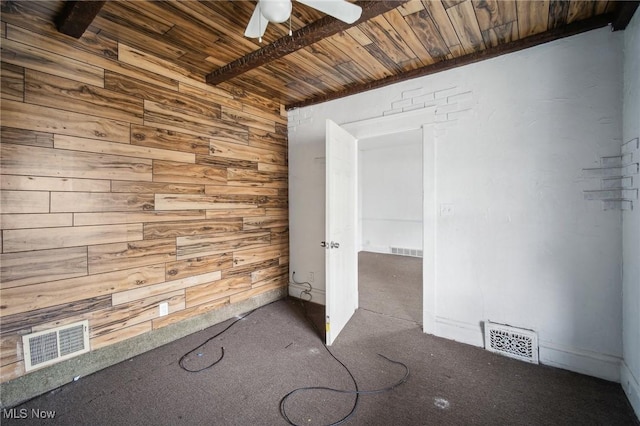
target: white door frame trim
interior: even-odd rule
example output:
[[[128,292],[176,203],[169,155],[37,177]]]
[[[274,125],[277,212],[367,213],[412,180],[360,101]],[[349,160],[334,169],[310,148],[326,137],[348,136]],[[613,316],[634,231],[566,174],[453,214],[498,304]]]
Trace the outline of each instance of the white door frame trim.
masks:
[[[435,130],[435,107],[429,107],[408,112],[344,123],[340,125],[359,140],[413,130],[422,129],[423,147],[423,310],[423,332],[431,334],[435,334],[437,280],[437,212],[436,167],[437,144]]]

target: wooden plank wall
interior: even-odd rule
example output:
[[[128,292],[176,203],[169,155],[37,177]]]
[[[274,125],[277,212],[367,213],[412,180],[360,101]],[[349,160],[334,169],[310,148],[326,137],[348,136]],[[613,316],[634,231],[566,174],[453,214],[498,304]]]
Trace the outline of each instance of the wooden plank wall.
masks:
[[[92,349],[100,348],[288,284],[287,132],[282,106],[241,92],[233,94],[205,85],[202,78],[140,50],[116,42],[98,32],[89,31],[78,41],[56,32],[48,16],[21,12],[19,7],[2,13],[1,97],[2,101],[1,156],[1,234],[0,373],[2,382],[24,375],[20,335],[83,319],[89,319]],[[159,317],[158,304],[168,302],[169,316]]]

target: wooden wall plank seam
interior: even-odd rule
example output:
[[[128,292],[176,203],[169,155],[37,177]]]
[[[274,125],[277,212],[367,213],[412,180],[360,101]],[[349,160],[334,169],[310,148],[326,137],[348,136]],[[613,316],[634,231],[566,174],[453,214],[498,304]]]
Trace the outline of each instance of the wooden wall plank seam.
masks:
[[[221,279],[221,271],[215,271],[208,273],[187,277],[176,280],[163,282],[156,284],[113,293],[112,296],[112,302],[114,306],[120,304],[129,302],[134,300],[141,299],[160,294],[168,293],[177,289],[185,289],[194,286],[219,280]]]
[[[87,247],[74,247],[34,251],[23,253],[10,253],[0,254],[0,289],[4,290],[9,288],[42,282],[88,275],[87,260]]]
[[[41,283],[11,288],[3,290],[3,303],[0,309],[1,317],[54,306],[131,289],[138,287],[151,286],[164,281],[164,265],[153,265],[145,267],[130,269],[106,273]]]
[[[118,155],[88,153],[3,143],[0,147],[1,154],[0,159],[0,166],[3,174],[28,176],[77,178],[96,179],[111,179],[141,181],[152,181],[152,160],[117,156]],[[11,120],[5,114],[3,109],[3,120]],[[37,120],[37,116],[31,119]]]
[[[95,140],[64,135],[55,135],[54,140],[54,148],[103,154],[107,154],[146,159],[159,160],[166,160],[189,163],[195,163],[195,153],[184,153],[173,150],[155,148]]]

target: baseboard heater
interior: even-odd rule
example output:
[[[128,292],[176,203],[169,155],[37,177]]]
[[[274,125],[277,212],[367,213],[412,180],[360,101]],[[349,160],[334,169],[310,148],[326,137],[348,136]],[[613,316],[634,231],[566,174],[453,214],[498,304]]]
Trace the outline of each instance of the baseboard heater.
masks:
[[[484,324],[485,345],[485,349],[508,357],[536,364],[539,364],[538,345],[538,338],[535,331],[514,327],[504,324],[494,323],[486,320]]]

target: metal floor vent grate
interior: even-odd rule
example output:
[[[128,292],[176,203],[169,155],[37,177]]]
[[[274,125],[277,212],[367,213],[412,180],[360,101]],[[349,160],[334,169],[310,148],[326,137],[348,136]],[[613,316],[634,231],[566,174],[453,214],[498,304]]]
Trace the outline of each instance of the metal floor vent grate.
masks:
[[[25,363],[25,370],[30,371],[42,367],[53,364],[89,351],[89,345],[88,320],[82,321],[56,328],[29,334],[22,337]]]
[[[394,247],[390,247],[391,251],[391,254],[395,254],[400,255],[416,257],[423,257],[423,250],[415,249],[404,248]]]
[[[484,326],[485,334],[485,349],[509,357],[536,364],[539,364],[538,351],[538,343],[537,334],[533,331],[490,322],[486,321]]]

